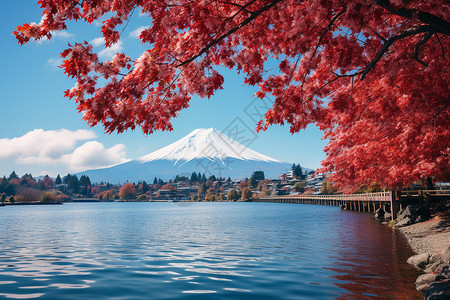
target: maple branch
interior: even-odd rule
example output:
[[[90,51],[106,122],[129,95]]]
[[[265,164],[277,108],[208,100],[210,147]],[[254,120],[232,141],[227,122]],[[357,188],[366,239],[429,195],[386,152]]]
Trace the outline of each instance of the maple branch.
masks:
[[[422,126],[429,122],[431,123],[434,119],[435,120],[442,111],[449,106],[450,106],[450,99],[448,99],[446,104],[437,111],[434,116],[427,121],[421,124],[421,126]],[[431,125],[432,124],[428,125],[425,129],[425,130],[428,129]]]
[[[377,32],[376,31],[373,33],[385,43],[387,42],[387,40]]]
[[[388,40],[386,42],[382,48],[377,54],[375,57],[364,70],[361,76],[361,80],[365,80],[364,79],[369,72],[377,63],[387,51],[394,42],[403,38],[421,33],[427,32],[432,31],[430,32],[436,33],[432,30],[435,28],[429,25],[425,25],[415,29],[407,30],[400,34],[392,37]]]
[[[339,13],[334,16],[328,25],[324,30],[320,37],[315,49],[312,54],[308,64],[307,72],[305,72],[304,82],[305,82],[308,71],[309,72],[311,65],[311,63],[313,59],[316,55],[318,49],[326,33],[330,30],[334,23],[340,16],[346,12],[346,7],[344,7]],[[299,61],[299,59],[298,59],[295,66],[294,70],[291,72],[293,73],[297,67],[297,65]]]
[[[109,67],[110,66],[105,65],[105,63],[101,62],[100,61],[99,65],[109,70],[117,75],[124,76],[128,75],[130,73],[124,74],[122,73],[114,70]]]
[[[130,14],[129,15],[128,17],[127,15],[127,22],[122,30],[120,34],[121,37],[124,31],[127,27],[129,23],[132,16],[133,16],[134,12],[137,7],[137,5],[135,5],[132,10]]]
[[[434,15],[417,9],[410,9],[402,8],[396,9],[392,7],[389,0],[375,0],[376,4],[381,7],[385,9],[393,14],[404,17],[408,19],[413,19],[413,17],[417,17],[422,23],[428,24],[432,26],[435,32],[439,32],[446,35],[450,35],[450,23],[445,20]]]
[[[252,0],[243,6],[239,5],[236,5],[241,8],[234,14],[230,17],[226,18],[220,28],[212,37],[213,41],[216,36],[217,35],[224,29],[226,24],[235,18],[241,11],[245,11],[251,14],[252,12],[249,11],[245,8],[255,2],[256,2],[256,0]],[[231,4],[230,2],[229,4]]]
[[[337,77],[341,78],[346,77],[354,77],[363,73],[363,70],[359,71],[358,71],[352,74],[337,74],[336,72],[332,71],[330,72]]]
[[[176,66],[177,68],[186,64],[188,64],[208,51],[209,49],[217,44],[227,37],[231,35],[238,30],[248,24],[261,14],[274,6],[284,0],[274,0],[274,1],[254,12],[246,19],[239,24],[235,27],[231,29],[226,33],[222,35],[218,38],[213,40],[207,45],[197,54],[180,64]]]
[[[440,39],[438,34],[436,32],[436,37],[441,47],[441,50],[444,57],[445,55],[445,50]]]
[[[419,53],[420,47],[424,44],[432,37],[434,33],[432,32],[427,32],[422,38],[420,41],[418,41],[414,48],[414,50],[413,57],[420,63],[426,67],[429,65],[419,59]]]
[[[238,13],[243,10],[250,14],[254,12],[248,10],[246,7],[250,4],[256,1],[252,1],[244,6],[240,5],[236,3],[223,1],[219,1],[219,3],[232,5],[233,6],[239,7],[241,9],[238,12]]]

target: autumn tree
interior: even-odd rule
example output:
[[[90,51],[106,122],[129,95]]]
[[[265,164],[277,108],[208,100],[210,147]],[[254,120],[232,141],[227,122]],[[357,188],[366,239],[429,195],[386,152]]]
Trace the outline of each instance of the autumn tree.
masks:
[[[293,187],[294,191],[298,192],[302,192],[305,186],[306,186],[305,182],[296,182]]]
[[[228,191],[227,196],[227,200],[230,201],[234,201],[239,199],[239,195],[237,191],[234,189],[232,189]]]
[[[140,201],[146,201],[147,200],[147,196],[144,194],[142,194],[138,196],[137,200]]]
[[[450,179],[450,114],[449,69],[448,50],[450,45],[449,2],[442,0],[420,0],[402,1],[384,0],[326,1],[308,0],[299,2],[294,0],[174,1],[164,2],[152,0],[75,1],[39,0],[43,13],[41,22],[19,25],[14,33],[21,45],[32,39],[52,38],[52,31],[66,30],[68,20],[82,20],[89,23],[104,19],[101,31],[107,48],[119,42],[129,20],[137,10],[149,17],[149,25],[138,37],[150,48],[135,59],[119,52],[109,61],[101,61],[89,43],[76,43],[61,53],[64,72],[77,80],[75,86],[65,92],[65,96],[75,101],[86,122],[91,125],[102,123],[107,132],[120,132],[138,127],[146,134],[159,130],[172,130],[171,119],[188,106],[192,96],[210,97],[223,86],[224,79],[216,69],[220,65],[245,74],[244,84],[259,87],[256,97],[263,98],[269,95],[275,99],[273,106],[256,126],[258,130],[266,130],[271,124],[289,124],[292,134],[313,123],[321,128],[329,142],[325,149],[327,156],[320,171],[333,173],[332,179],[344,190],[351,191],[363,184],[374,182],[397,189],[419,179],[433,176],[438,180]]]
[[[197,190],[198,190],[198,194],[203,195],[206,193],[207,187],[205,182],[204,182],[200,184]]]
[[[166,184],[161,187],[161,190],[174,191],[175,189],[175,187],[169,183]]]
[[[120,189],[119,194],[120,198],[124,200],[128,200],[133,199],[136,194],[136,190],[134,184],[132,183],[127,183]]]
[[[248,200],[252,198],[252,192],[250,188],[246,187],[242,190],[242,195],[241,195],[243,200]]]
[[[248,180],[243,180],[238,184],[238,188],[241,190],[242,190],[246,187],[248,187]]]
[[[52,178],[51,178],[47,175],[42,178],[42,182],[45,184],[45,188],[48,189],[50,189],[54,187],[55,185],[55,183]]]
[[[250,177],[250,179],[248,181],[248,186],[252,188],[256,186],[256,181],[254,177]]]
[[[327,180],[323,180],[321,187],[321,193],[326,195],[331,194],[332,194],[336,191],[335,190],[332,184]]]
[[[211,202],[216,201],[216,195],[212,194],[210,194],[206,197],[206,201],[207,201]]]

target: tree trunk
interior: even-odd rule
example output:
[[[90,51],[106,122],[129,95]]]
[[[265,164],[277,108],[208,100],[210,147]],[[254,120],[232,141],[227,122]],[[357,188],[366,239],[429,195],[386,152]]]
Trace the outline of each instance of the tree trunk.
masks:
[[[425,182],[427,190],[434,190],[434,185],[431,177],[427,177]]]

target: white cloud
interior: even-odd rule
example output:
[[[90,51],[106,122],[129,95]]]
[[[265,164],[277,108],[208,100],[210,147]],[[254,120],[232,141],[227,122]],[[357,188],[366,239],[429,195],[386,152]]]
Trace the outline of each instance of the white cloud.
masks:
[[[68,40],[74,37],[74,35],[70,33],[66,30],[62,30],[60,31],[51,31],[52,37],[52,39]],[[37,41],[38,44],[42,44],[47,42],[50,41],[45,35],[44,37],[38,40]]]
[[[87,130],[79,130],[73,131],[65,129],[44,131],[43,129],[35,129],[20,137],[0,139],[0,160],[8,161],[13,161],[18,164],[43,165],[41,166],[56,165],[62,165],[71,169],[71,171],[78,171],[82,170],[109,166],[127,161],[125,151],[126,147],[122,144],[118,144],[110,148],[105,148],[102,143],[95,141],[89,141],[76,148],[76,144],[81,141],[91,140],[97,137],[93,131]]]
[[[63,61],[63,58],[58,58],[52,57],[48,59],[47,64],[51,66],[56,68],[62,65]]]
[[[51,33],[54,38],[67,39],[65,40],[70,39],[74,37],[74,35],[65,30],[60,30],[62,31],[52,31]]]
[[[64,129],[46,131],[42,129],[35,129],[20,137],[16,137],[11,139],[7,138],[0,139],[0,159],[7,159],[14,158],[20,161],[43,158],[53,159],[74,148],[77,141],[92,139],[96,137],[94,132],[86,130],[80,130],[72,131]]]
[[[106,48],[98,52],[100,58],[103,58],[110,59],[117,53],[122,51],[122,42],[119,40],[118,42],[112,45],[108,48]]]
[[[130,32],[129,36],[135,38],[135,39],[139,39],[139,37],[142,31],[149,28],[149,26],[141,26],[134,30],[135,31]]]
[[[89,43],[96,47],[98,47],[102,45],[104,45],[105,41],[104,37],[98,37],[94,39]]]
[[[122,41],[119,40],[119,41],[108,48],[104,48],[104,49],[98,52],[99,57],[103,59],[110,59],[117,53],[122,51]],[[99,47],[105,44],[105,39],[102,37],[98,37],[90,41],[90,45],[91,44],[95,47]]]
[[[66,155],[64,155],[62,159],[69,164],[70,168],[75,171],[81,171],[94,168],[107,167],[128,161],[125,157],[126,155],[125,151],[126,147],[122,144],[118,144],[110,148],[105,148],[103,144],[96,141],[90,141],[75,149],[73,153]]]

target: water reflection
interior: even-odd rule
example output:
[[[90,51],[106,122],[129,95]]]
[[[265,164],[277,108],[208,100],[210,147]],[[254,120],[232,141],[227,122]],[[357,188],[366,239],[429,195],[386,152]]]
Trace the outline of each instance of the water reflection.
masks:
[[[364,234],[359,235],[354,233],[349,227],[343,227],[337,232],[338,242],[334,245],[336,252],[332,255],[336,261],[333,267],[326,268],[338,274],[330,277],[338,280],[335,285],[346,290],[339,299],[357,298],[364,299],[420,299],[424,297],[414,291],[415,287],[414,281],[410,279],[416,277],[420,274],[404,263],[412,253],[402,236],[394,229],[381,225],[362,214],[351,212],[341,212],[345,214],[350,214],[353,220],[357,222],[359,230]]]
[[[415,272],[404,263],[411,252],[404,240],[389,228],[380,225],[368,215],[341,211],[335,208],[303,205],[248,203],[204,203],[183,207],[167,203],[99,203],[95,204],[73,204],[51,207],[8,207],[0,210],[0,216],[4,227],[0,234],[0,299],[59,299],[70,295],[70,299],[110,298],[141,299],[286,299],[421,299],[414,288]]]

